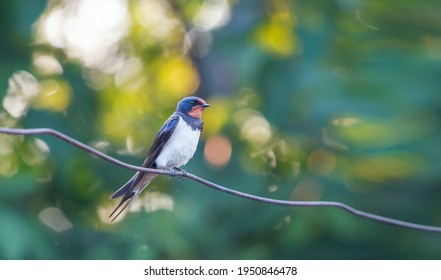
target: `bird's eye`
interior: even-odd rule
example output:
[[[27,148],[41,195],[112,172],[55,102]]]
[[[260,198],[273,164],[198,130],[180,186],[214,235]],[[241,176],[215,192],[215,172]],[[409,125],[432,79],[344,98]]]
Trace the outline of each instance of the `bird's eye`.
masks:
[[[198,102],[195,100],[194,99],[191,103],[191,105],[198,105]]]

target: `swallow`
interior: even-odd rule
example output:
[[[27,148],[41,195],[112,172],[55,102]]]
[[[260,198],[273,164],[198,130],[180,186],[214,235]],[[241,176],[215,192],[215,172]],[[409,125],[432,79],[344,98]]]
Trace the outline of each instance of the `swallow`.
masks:
[[[200,98],[191,96],[183,99],[177,104],[176,110],[166,121],[160,129],[152,145],[142,166],[147,168],[171,170],[174,174],[176,170],[181,171],[180,167],[186,164],[193,156],[196,150],[200,135],[204,125],[201,116],[203,110],[211,106]],[[114,221],[131,203],[151,182],[158,174],[143,172],[137,172],[131,179],[110,196],[111,200],[122,196],[122,198],[114,210],[109,216]]]

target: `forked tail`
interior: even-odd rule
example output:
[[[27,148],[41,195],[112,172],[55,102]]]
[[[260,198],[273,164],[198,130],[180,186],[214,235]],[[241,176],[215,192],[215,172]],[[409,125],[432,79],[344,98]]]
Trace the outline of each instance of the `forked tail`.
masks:
[[[111,221],[112,222],[123,212],[142,191],[143,189],[147,187],[152,180],[157,176],[157,174],[145,173],[144,174],[136,173],[134,177],[133,177],[125,184],[113,194],[109,197],[112,199],[117,198],[123,195],[123,197],[116,207],[109,216],[109,218],[112,218]],[[122,205],[122,207],[118,212],[118,210]],[[142,176],[141,179],[137,177]]]

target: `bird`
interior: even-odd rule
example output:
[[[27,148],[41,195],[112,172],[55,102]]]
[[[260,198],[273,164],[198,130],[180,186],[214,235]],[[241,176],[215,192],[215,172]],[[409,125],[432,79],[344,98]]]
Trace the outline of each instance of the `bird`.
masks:
[[[157,134],[142,166],[146,168],[162,169],[171,171],[173,177],[176,171],[186,172],[179,168],[186,164],[193,156],[196,150],[200,135],[204,124],[201,118],[202,111],[206,108],[211,106],[203,99],[192,95],[184,98],[178,102],[176,110],[164,123]],[[110,199],[122,198],[113,211],[109,216],[112,222],[120,215],[151,182],[157,175],[152,173],[138,171],[131,179],[111,195]]]

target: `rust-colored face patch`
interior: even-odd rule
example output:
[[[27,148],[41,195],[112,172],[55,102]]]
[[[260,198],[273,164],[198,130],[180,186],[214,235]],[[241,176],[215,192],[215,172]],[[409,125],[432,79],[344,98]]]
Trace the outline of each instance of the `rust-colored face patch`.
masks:
[[[201,106],[197,106],[193,107],[189,113],[189,115],[195,118],[201,118],[202,111],[203,111],[205,107]]]

